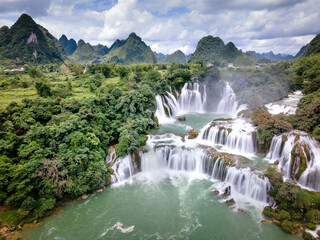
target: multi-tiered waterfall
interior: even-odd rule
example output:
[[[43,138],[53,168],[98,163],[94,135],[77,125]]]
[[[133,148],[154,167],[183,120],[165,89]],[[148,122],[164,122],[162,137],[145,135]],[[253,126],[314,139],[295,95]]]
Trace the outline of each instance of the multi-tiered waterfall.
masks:
[[[272,140],[269,152],[267,156],[266,155],[266,160],[273,162],[277,161],[279,162],[278,169],[281,170],[285,178],[291,178],[298,181],[298,183],[302,186],[316,191],[320,191],[320,146],[318,142],[312,138],[308,136],[305,132],[292,131],[292,132],[276,136]]]
[[[176,90],[172,90],[168,92],[164,96],[156,95],[157,106],[157,110],[155,115],[158,119],[160,124],[171,123],[175,121],[173,117],[181,115],[192,112],[200,113],[204,113],[208,111],[207,106],[208,99],[207,94],[207,90],[206,85],[201,85],[198,83],[186,83],[182,89],[180,95]],[[231,116],[236,116],[238,112],[243,111],[246,107],[245,105],[241,105],[237,102],[235,94],[231,87],[229,83],[226,84],[221,95],[221,99],[217,105],[216,112],[223,113],[227,114]]]
[[[180,115],[191,112],[195,112],[202,113],[206,111],[206,100],[207,102],[206,85],[202,86],[198,83],[186,83],[182,89],[180,95],[177,90],[172,90],[166,93],[166,95],[162,97],[158,95],[156,96],[157,104],[157,110],[155,115],[158,119],[160,124],[168,123],[172,117]]]
[[[169,134],[154,135],[150,136],[147,142],[147,150],[140,154],[141,170],[142,174],[148,174],[148,178],[155,178],[162,173],[172,174],[183,173],[189,174],[194,178],[208,178],[219,182],[218,188],[221,193],[228,191],[234,199],[243,201],[245,198],[245,202],[254,205],[259,208],[268,204],[270,200],[267,193],[270,187],[269,182],[267,178],[261,178],[255,173],[248,168],[238,169],[231,161],[225,161],[224,156],[217,153],[213,156],[204,149],[195,147],[189,142],[183,142],[182,137],[168,133]],[[115,173],[114,181],[119,182],[132,177],[132,173],[134,169],[132,156],[128,155],[116,160],[113,168]]]
[[[205,175],[213,179],[221,182],[223,187],[221,190],[222,192],[229,188],[233,197],[239,195],[247,199],[248,202],[253,202],[257,201],[262,202],[265,206],[268,202],[269,198],[267,193],[270,187],[269,182],[267,178],[261,178],[248,168],[237,169],[236,167],[225,164],[225,162],[218,157],[215,159],[211,156],[201,149],[196,149],[180,147],[165,146],[157,148],[153,151],[142,155],[141,164],[141,169],[143,172],[158,171],[162,169],[188,172],[198,176]]]
[[[255,128],[249,123],[247,123],[244,119],[238,118],[240,119],[225,121],[220,121],[212,122],[208,124],[201,130],[199,135],[197,139],[200,143],[208,145],[222,145],[225,150],[240,154],[254,154],[257,149],[257,141]]]

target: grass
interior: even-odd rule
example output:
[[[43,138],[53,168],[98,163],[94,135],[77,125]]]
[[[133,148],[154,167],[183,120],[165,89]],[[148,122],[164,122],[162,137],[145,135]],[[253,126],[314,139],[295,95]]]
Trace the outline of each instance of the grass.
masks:
[[[12,102],[14,102],[21,103],[23,99],[27,98],[30,99],[34,99],[38,97],[39,97],[37,93],[35,88],[32,86],[33,87],[25,88],[16,88],[12,89],[0,90],[0,109],[4,109]]]
[[[21,103],[23,99],[35,99],[39,97],[31,79],[28,74],[19,74],[20,79],[27,80],[30,85],[28,88],[16,87],[11,85],[6,89],[0,89],[0,110],[5,109],[10,103],[14,102]],[[81,85],[76,78],[72,73],[65,74],[57,73],[47,73],[43,76],[48,79],[53,89],[57,85],[61,84],[62,86],[67,84],[66,78],[70,79],[73,87],[72,90],[73,95],[71,98],[79,99],[83,98],[92,97],[96,95],[94,93],[90,92],[89,88],[85,88],[79,85]],[[116,78],[111,78],[107,79],[103,82],[106,86],[110,84],[115,84],[119,82],[119,77],[114,77]],[[11,79],[15,78],[15,75],[2,75],[0,79],[3,80],[11,81]]]

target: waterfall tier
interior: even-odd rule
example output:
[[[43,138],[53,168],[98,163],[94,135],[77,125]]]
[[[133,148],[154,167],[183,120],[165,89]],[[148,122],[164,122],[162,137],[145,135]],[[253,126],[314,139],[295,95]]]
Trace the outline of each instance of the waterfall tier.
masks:
[[[224,161],[218,157],[214,158],[201,149],[191,149],[180,147],[165,146],[163,147],[159,147],[142,155],[141,164],[141,172],[150,172],[164,170],[169,170],[189,172],[195,175],[205,175],[215,180],[217,180],[223,183],[223,191],[227,188],[231,190],[232,197],[236,197],[238,195],[246,198],[249,202],[253,203],[255,201],[261,202],[267,205],[270,199],[267,193],[271,185],[270,184],[267,178],[262,179],[248,168],[238,169],[235,167],[226,165]]]
[[[285,98],[281,101],[273,103],[270,103],[265,105],[269,112],[270,113],[274,115],[282,113],[287,114],[295,114],[298,102],[303,96],[303,95],[301,91],[297,91],[292,94],[289,94],[287,98]]]
[[[318,142],[304,133],[302,132],[292,131],[292,132],[273,137],[268,155],[266,156],[266,160],[271,161],[269,162],[279,161],[278,169],[283,173],[285,178],[291,178],[295,180],[302,186],[310,189],[311,190],[320,191],[320,146]]]
[[[226,121],[212,122],[208,124],[201,130],[199,135],[197,138],[198,141],[203,144],[216,145],[222,145],[225,150],[233,152],[240,154],[254,154],[257,149],[257,141],[255,128],[251,124],[247,123],[244,119],[238,119],[233,121]]]
[[[224,113],[226,113],[236,116],[238,112],[239,112],[246,109],[246,106],[244,105],[239,105],[238,101],[236,100],[236,96],[234,92],[229,83],[226,83],[222,93],[222,97],[217,107],[217,112]]]
[[[200,113],[204,113],[208,111],[207,101],[208,103],[207,90],[206,85],[201,85],[198,83],[186,83],[182,89],[180,95],[177,91],[173,90],[167,92],[164,96],[156,95],[157,109],[155,115],[158,119],[160,124],[173,123],[174,121],[173,117],[181,115],[192,112]],[[237,102],[235,94],[231,87],[229,83],[227,83],[223,89],[219,103],[215,104],[216,108],[216,112],[221,113],[225,113],[234,116],[239,112],[247,108],[245,105],[241,105]]]
[[[172,117],[184,114],[191,112],[195,112],[202,113],[206,111],[206,100],[207,102],[206,85],[200,86],[200,83],[186,83],[182,89],[180,94],[174,90],[166,93],[166,95],[162,97],[158,95],[156,96],[157,106],[157,110],[155,115],[158,119],[160,124],[168,123]]]

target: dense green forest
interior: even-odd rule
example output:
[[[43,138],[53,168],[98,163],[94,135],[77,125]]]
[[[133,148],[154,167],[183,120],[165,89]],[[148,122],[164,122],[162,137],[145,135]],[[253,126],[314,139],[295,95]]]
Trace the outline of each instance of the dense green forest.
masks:
[[[49,211],[53,209],[57,202],[71,199],[109,184],[111,171],[107,166],[105,162],[108,146],[116,144],[116,151],[118,156],[123,156],[144,144],[148,130],[157,127],[157,120],[153,118],[156,109],[155,94],[163,94],[170,86],[178,88],[191,79],[191,74],[200,74],[203,70],[200,65],[152,65],[148,64],[125,66],[95,64],[88,66],[86,74],[82,74],[82,66],[76,65],[71,68],[75,71],[69,74],[57,73],[52,74],[41,72],[38,68],[28,67],[28,73],[7,73],[1,76],[2,90],[12,90],[20,86],[16,79],[27,79],[24,84],[36,89],[38,97],[31,99],[23,99],[20,103],[12,102],[0,112],[0,170],[1,174],[0,197],[0,203],[14,209],[0,216],[3,221],[16,225],[25,222],[32,222],[47,215]],[[86,97],[77,96],[75,91],[81,88],[93,94]],[[53,87],[52,81],[53,77],[59,84]]]

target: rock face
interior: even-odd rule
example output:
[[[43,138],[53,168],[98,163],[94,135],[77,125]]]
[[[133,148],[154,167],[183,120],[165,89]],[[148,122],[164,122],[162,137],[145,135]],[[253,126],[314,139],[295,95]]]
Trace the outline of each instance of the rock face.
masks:
[[[51,63],[56,63],[63,62],[64,56],[63,48],[57,39],[52,36],[46,29],[34,22],[34,21],[30,16],[26,14],[22,14],[15,24],[9,29],[8,27],[2,27],[0,30],[0,60],[8,62],[17,63],[21,63],[21,64],[35,61],[42,64]]]
[[[68,38],[64,35],[62,35],[60,39],[59,40],[59,41],[62,45],[64,49],[64,52],[68,55],[72,55],[76,49],[77,47],[76,41],[73,39],[71,38],[69,41]]]
[[[150,47],[145,44],[141,39],[141,38],[132,32],[126,40],[116,40],[114,44],[111,47],[109,53],[105,56],[105,60],[110,63],[113,62],[129,65],[129,64],[142,63],[156,63],[156,58]]]

